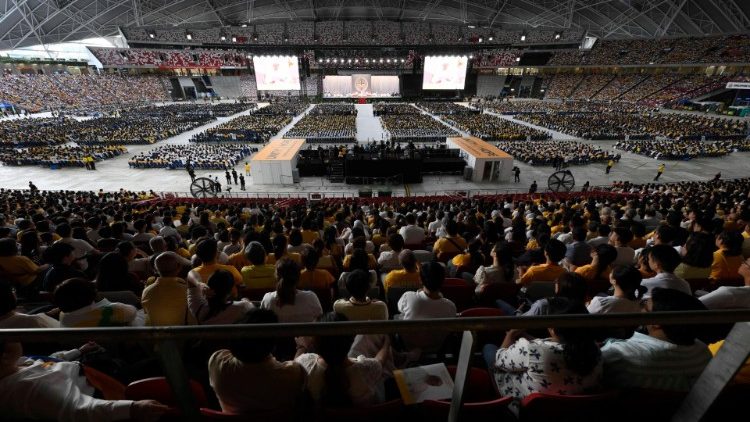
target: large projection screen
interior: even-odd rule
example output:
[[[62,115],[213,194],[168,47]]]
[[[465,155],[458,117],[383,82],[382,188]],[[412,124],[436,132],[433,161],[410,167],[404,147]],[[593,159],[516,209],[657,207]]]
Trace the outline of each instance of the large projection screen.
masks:
[[[252,58],[255,72],[257,88],[259,90],[300,90],[300,79],[298,67],[298,59],[294,56],[256,56]]]
[[[424,62],[424,67],[423,90],[463,90],[465,83],[468,58],[464,56],[426,56]]]

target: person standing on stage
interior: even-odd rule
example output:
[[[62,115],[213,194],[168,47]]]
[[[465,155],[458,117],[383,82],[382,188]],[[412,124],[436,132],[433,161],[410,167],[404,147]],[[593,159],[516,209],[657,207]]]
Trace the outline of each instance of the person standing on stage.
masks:
[[[248,162],[246,162],[244,166],[245,175],[248,176],[250,175],[250,166]]]
[[[227,186],[231,185],[231,176],[228,170],[226,170],[225,173],[225,177],[227,182]]]
[[[240,187],[243,192],[245,189],[245,180],[244,175],[240,174],[239,177]]]
[[[234,169],[232,169],[232,172],[231,172],[234,183],[236,186],[238,183],[238,174],[236,170]]]
[[[609,159],[608,163],[607,164],[606,170],[606,174],[610,174],[611,169],[614,165],[614,163],[613,159]]]
[[[520,183],[520,169],[518,166],[514,166],[512,170],[514,173],[514,182],[518,183],[519,181]]]
[[[533,182],[531,185],[528,193],[532,194],[536,192],[538,187],[537,183],[538,182],[534,181]]]

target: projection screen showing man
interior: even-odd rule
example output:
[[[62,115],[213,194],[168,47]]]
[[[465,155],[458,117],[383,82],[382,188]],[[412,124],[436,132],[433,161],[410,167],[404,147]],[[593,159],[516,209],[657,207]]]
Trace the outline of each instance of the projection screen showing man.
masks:
[[[427,56],[424,61],[424,69],[423,90],[463,90],[464,88],[467,68],[468,58],[464,56]]]
[[[300,90],[300,81],[297,56],[254,56],[253,62],[258,90]]]

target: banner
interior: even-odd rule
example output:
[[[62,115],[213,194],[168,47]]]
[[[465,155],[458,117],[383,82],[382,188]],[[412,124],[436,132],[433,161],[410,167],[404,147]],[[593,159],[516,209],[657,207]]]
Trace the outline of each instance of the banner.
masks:
[[[728,82],[726,86],[726,89],[750,89],[750,82]]]
[[[367,96],[372,93],[371,82],[371,74],[353,74],[351,77],[352,88],[352,92],[354,96]]]

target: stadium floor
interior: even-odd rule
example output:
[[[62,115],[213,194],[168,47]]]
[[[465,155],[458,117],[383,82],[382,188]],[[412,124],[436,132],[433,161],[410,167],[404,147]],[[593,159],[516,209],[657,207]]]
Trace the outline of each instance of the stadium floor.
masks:
[[[129,157],[140,152],[149,150],[159,145],[176,144],[186,144],[193,135],[240,115],[249,113],[247,111],[230,117],[224,118],[152,145],[129,145],[127,154],[97,163],[97,171],[88,171],[83,168],[66,168],[55,170],[39,167],[20,167],[0,166],[0,186],[13,189],[26,188],[30,179],[42,190],[97,190],[114,191],[123,188],[131,190],[153,190],[157,192],[185,192],[189,190],[190,179],[185,171],[160,169],[131,169],[128,165]],[[689,161],[665,161],[666,170],[659,181],[664,182],[697,181],[712,179],[716,173],[721,172],[723,178],[748,177],[750,152],[737,152],[720,158],[702,158]],[[618,150],[623,157],[613,168],[609,175],[605,174],[605,163],[569,167],[576,180],[576,191],[587,181],[593,186],[610,184],[615,181],[628,180],[635,183],[649,183],[655,175],[659,161],[646,157]],[[426,176],[423,183],[409,186],[411,194],[428,193],[443,193],[456,190],[497,190],[502,191],[527,190],[532,181],[537,181],[540,189],[547,188],[546,180],[554,171],[551,167],[531,166],[521,162],[515,162],[521,170],[521,183],[468,183],[458,176]],[[364,188],[375,190],[383,189],[390,190],[395,194],[404,194],[405,186],[349,185],[341,183],[331,183],[322,178],[303,178],[298,185],[253,185],[252,176],[247,178],[247,192],[277,193],[296,192],[352,193]],[[575,140],[612,150],[613,141],[587,141],[553,132],[553,138]],[[358,139],[380,139],[379,124],[358,124],[359,129],[371,127],[378,133],[358,134]],[[219,175],[222,185],[225,181],[220,171],[196,171],[197,176]],[[283,135],[300,117],[299,116],[277,136]],[[238,173],[244,170],[243,162],[236,166]],[[357,107],[367,107],[371,110],[371,105],[357,105]],[[233,194],[240,189],[233,186]]]

